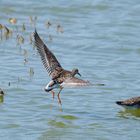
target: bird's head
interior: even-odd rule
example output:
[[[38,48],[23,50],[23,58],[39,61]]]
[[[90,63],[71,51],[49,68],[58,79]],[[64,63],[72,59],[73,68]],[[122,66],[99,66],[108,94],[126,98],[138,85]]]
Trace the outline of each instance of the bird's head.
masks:
[[[3,90],[0,88],[0,96],[3,96],[4,94]]]
[[[76,68],[75,67],[72,71],[72,76],[75,76],[77,73],[80,77],[82,75],[80,74],[78,69]]]

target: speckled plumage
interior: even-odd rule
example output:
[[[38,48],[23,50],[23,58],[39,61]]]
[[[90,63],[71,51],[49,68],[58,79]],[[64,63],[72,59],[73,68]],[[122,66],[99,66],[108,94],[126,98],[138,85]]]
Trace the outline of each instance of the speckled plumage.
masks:
[[[34,39],[34,44],[38,51],[41,57],[43,64],[52,80],[49,83],[45,88],[45,91],[50,92],[48,91],[52,91],[54,95],[54,92],[52,90],[55,88],[60,88],[60,92],[63,88],[62,85],[66,84],[64,85],[85,86],[90,85],[90,82],[88,81],[83,80],[75,77],[76,74],[79,74],[80,76],[78,69],[74,69],[71,71],[70,71],[63,69],[61,65],[58,61],[55,56],[44,43],[39,36],[36,30],[35,31],[33,35]],[[57,93],[60,94],[60,93],[61,92]]]
[[[115,102],[118,103],[116,104],[126,107],[133,107],[140,108],[140,97],[134,97],[126,100],[120,101]]]

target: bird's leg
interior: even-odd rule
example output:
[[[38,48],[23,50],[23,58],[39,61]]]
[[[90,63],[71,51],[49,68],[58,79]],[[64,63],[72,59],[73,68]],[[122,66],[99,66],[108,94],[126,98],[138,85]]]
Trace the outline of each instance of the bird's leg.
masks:
[[[51,92],[52,94],[53,100],[55,96],[55,93],[52,89]]]
[[[62,105],[61,101],[60,94],[63,88],[64,87],[60,86],[60,89],[57,96],[58,96],[58,102],[61,106]]]

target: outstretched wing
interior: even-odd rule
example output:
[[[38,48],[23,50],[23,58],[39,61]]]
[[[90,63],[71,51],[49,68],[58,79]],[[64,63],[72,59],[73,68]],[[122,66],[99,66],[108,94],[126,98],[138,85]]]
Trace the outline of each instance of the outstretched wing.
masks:
[[[82,86],[91,86],[92,84],[88,81],[83,80],[75,77],[72,77],[65,79],[64,84],[63,82],[64,86],[75,86],[73,87]]]
[[[60,64],[54,55],[48,48],[41,39],[38,34],[36,30],[35,31],[33,35],[34,37],[34,44],[36,47],[41,57],[43,64],[45,67],[47,71],[51,77],[53,79],[57,78],[57,77],[62,70],[62,68]]]

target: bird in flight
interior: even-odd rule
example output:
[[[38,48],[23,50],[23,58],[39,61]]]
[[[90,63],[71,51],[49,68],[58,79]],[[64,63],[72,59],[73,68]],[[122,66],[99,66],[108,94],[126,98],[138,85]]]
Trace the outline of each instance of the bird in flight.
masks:
[[[92,84],[88,81],[83,80],[75,77],[76,73],[77,74],[81,76],[78,69],[76,68],[75,68],[71,71],[63,69],[63,68],[56,58],[55,56],[49,49],[42,40],[38,34],[36,30],[35,30],[34,34],[33,32],[34,44],[37,49],[37,50],[39,53],[44,66],[46,69],[48,73],[51,78],[51,80],[45,87],[45,91],[47,92],[51,92],[54,99],[55,92],[53,90],[56,88],[60,89],[57,95],[58,97],[58,103],[61,104],[60,93],[62,90],[64,86],[64,85],[69,86],[88,86]]]

